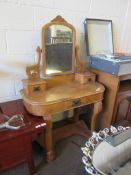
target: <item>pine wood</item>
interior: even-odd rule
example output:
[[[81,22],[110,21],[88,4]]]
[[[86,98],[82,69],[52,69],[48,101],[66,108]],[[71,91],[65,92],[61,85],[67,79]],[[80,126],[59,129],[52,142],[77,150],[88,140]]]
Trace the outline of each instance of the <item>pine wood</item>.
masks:
[[[129,116],[130,115],[131,115],[129,98],[131,95],[131,74],[120,76],[115,76],[99,70],[91,69],[97,76],[97,80],[105,86],[105,94],[103,102],[103,110],[102,110],[100,126],[102,128],[108,127],[112,124],[114,125],[118,123],[116,122],[122,123],[122,119],[123,121],[127,120],[126,124],[127,122],[128,124],[130,120],[128,120]]]
[[[74,133],[85,137],[88,138],[89,138],[90,134],[91,136],[91,131],[87,129],[87,127],[85,123],[81,120],[79,121],[72,125],[73,124],[69,124],[67,128],[67,126],[62,126],[64,127],[58,128],[59,129],[53,131],[53,142],[54,144],[58,142],[60,140],[65,137],[69,137],[69,136],[74,134]]]
[[[36,64],[29,66],[26,67],[26,72],[29,80],[38,80],[40,77],[40,67],[41,55],[41,51],[40,47],[37,47],[36,52],[37,50],[37,56],[38,60],[37,64]]]
[[[26,95],[30,95],[35,91],[45,91],[46,89],[46,81],[42,79],[38,78],[40,79],[33,80],[25,79],[21,82],[23,82],[23,88]]]
[[[94,104],[93,117],[92,115],[91,126],[91,130],[96,130],[96,123],[98,114],[101,110],[102,106],[102,104],[104,89],[103,85],[100,84],[95,82],[83,85],[78,83],[74,81],[71,81],[66,83],[66,79],[63,79],[65,80],[65,84],[61,84],[56,86],[56,83],[55,85],[49,88],[47,80],[47,85],[48,89],[44,92],[40,92],[34,93],[30,96],[26,96],[24,92],[25,91],[21,91],[21,94],[24,101],[25,106],[29,112],[37,116],[43,116],[43,117],[47,124],[47,126],[45,134],[45,139],[48,162],[54,158],[54,151],[53,146],[54,148],[52,137],[52,114],[65,111],[71,109],[76,109],[82,106],[90,104]],[[62,76],[59,76],[59,78],[63,80]],[[77,118],[78,118],[77,112],[76,114]],[[57,79],[58,80],[58,76]]]
[[[42,69],[44,78],[46,78],[46,54],[45,45],[45,31],[49,26],[57,24],[58,25],[63,25],[68,27],[72,30],[73,36],[72,59],[72,70],[61,74],[55,74],[51,75],[49,79],[46,79],[46,89],[42,91],[33,91],[29,94],[25,93],[25,90],[22,90],[21,93],[25,107],[32,114],[39,116],[43,116],[44,119],[47,125],[45,133],[42,142],[45,143],[48,161],[53,160],[55,156],[54,150],[54,146],[53,142],[59,138],[61,138],[67,135],[78,133],[85,136],[85,133],[88,133],[88,128],[83,125],[83,122],[79,122],[79,117],[80,107],[90,104],[94,104],[94,108],[92,117],[91,122],[91,131],[96,130],[97,117],[102,108],[102,103],[104,90],[104,86],[94,81],[94,74],[87,72],[86,66],[86,62],[80,60],[78,46],[76,46],[76,32],[74,27],[63,19],[61,16],[58,16],[50,22],[42,27]],[[74,109],[75,111],[74,122],[71,126],[67,126],[67,129],[62,129],[58,131],[55,131],[55,137],[53,140],[52,122],[52,118],[53,114],[58,113],[69,110]],[[78,82],[75,78],[75,72],[82,76]],[[68,130],[68,134],[64,132]],[[82,84],[80,80],[84,78],[82,81]],[[39,57],[40,55],[40,49],[39,51]],[[87,81],[91,79],[93,81]],[[75,130],[74,128],[75,125]],[[72,132],[71,130],[72,127]],[[83,132],[82,130],[83,127]]]
[[[86,84],[90,82],[95,82],[95,74],[87,71],[88,72],[82,72],[78,73],[80,72],[76,73],[75,74],[75,80],[81,84]]]
[[[123,120],[128,120],[126,121],[131,122],[131,82],[126,83],[126,81],[124,84],[120,86],[117,96],[116,101],[114,112],[114,116],[113,121],[115,123],[119,122]]]
[[[40,47],[37,47],[36,52],[37,50],[37,56],[38,60],[37,64],[36,64],[29,66],[26,67],[26,72],[28,79],[24,80],[23,81],[23,85],[24,91],[26,95],[30,95],[33,91],[44,91],[46,88],[46,82],[42,79],[40,77],[40,69],[41,55],[41,51]]]
[[[78,83],[74,81],[75,82],[66,83],[66,81],[64,85],[61,85],[50,88],[43,92],[36,92],[29,96],[26,96],[22,90],[21,93],[24,100],[24,103],[26,107],[30,113],[35,113],[35,115],[39,116],[52,114],[65,111],[68,109],[72,109],[77,107],[93,103],[102,100],[103,96],[104,87],[98,83],[92,83],[83,85]]]

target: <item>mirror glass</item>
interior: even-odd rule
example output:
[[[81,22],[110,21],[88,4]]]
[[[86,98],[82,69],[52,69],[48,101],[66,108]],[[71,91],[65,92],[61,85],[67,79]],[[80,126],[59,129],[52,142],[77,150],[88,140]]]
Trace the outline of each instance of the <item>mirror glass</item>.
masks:
[[[131,170],[126,167],[128,167],[130,163],[128,163],[131,159],[131,139],[129,139],[124,142],[114,147],[105,141],[101,142],[96,148],[93,153],[92,160],[93,165],[100,173],[104,175],[113,174],[125,175],[129,175]],[[127,163],[129,164],[126,164]]]
[[[55,24],[57,25],[52,25],[48,27],[45,31],[45,50],[46,68],[46,74],[57,74],[61,73],[68,72],[72,71],[73,65],[72,53],[73,45],[73,34],[72,29],[64,25],[59,25]]]
[[[87,53],[88,55],[99,54],[108,54],[113,53],[113,46],[112,29],[112,21],[110,20],[91,19],[86,19],[85,22],[85,35],[86,39]]]

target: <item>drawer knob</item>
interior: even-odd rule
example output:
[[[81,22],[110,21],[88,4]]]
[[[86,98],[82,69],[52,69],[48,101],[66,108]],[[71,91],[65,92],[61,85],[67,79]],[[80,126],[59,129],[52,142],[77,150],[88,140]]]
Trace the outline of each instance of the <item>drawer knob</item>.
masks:
[[[33,90],[34,92],[39,91],[41,90],[40,86],[36,86],[32,88],[34,89]]]
[[[77,100],[73,100],[72,104],[73,108],[75,106],[79,106],[81,104],[80,99],[75,99]]]

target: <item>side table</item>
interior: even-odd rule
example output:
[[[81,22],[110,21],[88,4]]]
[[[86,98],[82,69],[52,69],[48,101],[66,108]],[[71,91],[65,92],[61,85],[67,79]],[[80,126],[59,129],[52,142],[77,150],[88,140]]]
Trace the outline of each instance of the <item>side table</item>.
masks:
[[[46,125],[42,117],[36,117],[28,113],[25,109],[23,105],[22,100],[15,100],[15,101],[3,103],[0,104],[1,111],[5,114],[9,116],[11,116],[17,114],[22,114],[24,115],[25,123],[25,127],[22,128],[18,130],[7,130],[0,132],[0,172],[7,170],[13,167],[26,162],[28,163],[28,167],[29,169],[30,175],[34,175],[35,173],[35,169],[32,151],[32,141],[34,141],[39,133],[43,133],[43,131]]]

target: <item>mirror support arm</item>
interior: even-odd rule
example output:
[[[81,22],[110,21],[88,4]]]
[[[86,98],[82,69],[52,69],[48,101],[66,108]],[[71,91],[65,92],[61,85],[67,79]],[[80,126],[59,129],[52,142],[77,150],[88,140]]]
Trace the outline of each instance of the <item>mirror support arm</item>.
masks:
[[[38,46],[36,50],[37,51],[37,55],[38,61],[37,65],[40,67],[41,55],[42,50],[41,50],[39,46]]]
[[[76,65],[76,72],[82,72],[86,71],[86,62],[87,61],[83,60],[80,59],[79,46],[76,46],[75,49]]]
[[[41,50],[39,46],[38,46],[36,50],[37,52],[37,56],[38,60],[37,64],[36,64],[29,66],[26,67],[26,72],[29,80],[36,80],[40,79],[40,68],[41,54]]]

